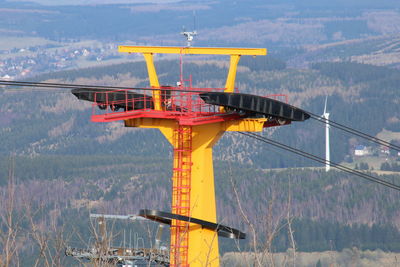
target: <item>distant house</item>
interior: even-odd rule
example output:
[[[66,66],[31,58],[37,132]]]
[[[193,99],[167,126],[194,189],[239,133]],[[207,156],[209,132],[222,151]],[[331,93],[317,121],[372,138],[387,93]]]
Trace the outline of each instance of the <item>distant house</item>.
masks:
[[[29,74],[30,70],[29,69],[25,69],[19,74],[22,76],[27,76],[25,75]]]
[[[2,77],[0,77],[4,80],[11,80],[12,78],[12,77],[6,74],[7,75],[5,75]]]
[[[358,145],[355,147],[354,154],[356,156],[364,156],[369,154],[369,152],[366,146],[362,145]]]
[[[381,145],[380,152],[380,153],[386,156],[390,154],[390,151],[388,147],[382,146]]]

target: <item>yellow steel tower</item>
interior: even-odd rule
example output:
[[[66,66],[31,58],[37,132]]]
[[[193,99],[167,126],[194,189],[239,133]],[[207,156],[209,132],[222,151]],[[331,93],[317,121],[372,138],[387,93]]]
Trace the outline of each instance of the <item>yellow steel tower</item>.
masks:
[[[263,128],[288,124],[292,121],[303,121],[311,117],[307,113],[295,107],[271,98],[235,92],[234,87],[238,63],[242,55],[266,55],[266,49],[241,48],[214,48],[119,46],[119,51],[129,53],[142,53],[146,62],[151,88],[133,88],[127,89],[115,87],[109,90],[86,88],[73,89],[72,93],[80,99],[94,102],[93,106],[100,110],[100,114],[92,113],[92,121],[103,122],[123,120],[126,127],[156,128],[160,130],[173,147],[172,206],[172,213],[150,210],[140,210],[139,215],[170,225],[170,266],[219,266],[218,243],[218,236],[243,239],[245,234],[235,229],[217,223],[212,153],[213,146],[226,131],[243,131],[260,132]],[[225,88],[196,88],[185,86],[181,73],[181,81],[177,87],[160,86],[153,58],[154,53],[185,54],[230,55],[230,61]]]
[[[172,213],[199,219],[210,222],[217,223],[212,151],[213,146],[226,131],[262,131],[266,118],[232,119],[198,124],[188,123],[168,118],[148,118],[140,117],[125,120],[125,127],[158,128],[172,145],[174,150],[173,174],[172,181]],[[172,266],[219,266],[218,237],[216,232],[202,227],[201,225],[178,220],[172,220],[171,229],[170,261]],[[155,53],[230,55],[230,64],[225,87],[225,92],[233,92],[234,88],[237,66],[241,55],[266,55],[266,49],[224,48],[163,47],[125,46],[120,46],[118,51],[130,53],[142,53],[146,62],[151,87],[156,89],[160,88],[153,57]],[[153,90],[154,110],[163,112],[160,90]]]

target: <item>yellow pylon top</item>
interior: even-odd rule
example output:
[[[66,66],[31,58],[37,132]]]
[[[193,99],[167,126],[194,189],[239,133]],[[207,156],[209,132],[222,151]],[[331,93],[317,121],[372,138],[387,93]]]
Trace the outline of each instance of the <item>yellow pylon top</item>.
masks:
[[[267,54],[267,49],[263,48],[225,48],[203,47],[175,47],[153,46],[119,46],[117,51],[127,53],[143,53],[147,66],[150,84],[154,88],[158,88],[160,87],[155,67],[154,66],[153,54],[157,53],[166,54],[197,54],[220,55],[230,55],[230,63],[225,85],[225,92],[234,92],[234,87],[238,63],[241,55],[249,55],[254,56]],[[159,91],[155,90],[153,93],[154,102],[155,106],[155,110],[161,110],[160,95]]]
[[[174,47],[152,46],[119,46],[118,49],[119,52],[132,53],[146,53],[179,54],[198,54],[221,55],[250,55],[254,56],[261,55],[266,55],[268,51],[264,48],[225,48],[203,47]]]

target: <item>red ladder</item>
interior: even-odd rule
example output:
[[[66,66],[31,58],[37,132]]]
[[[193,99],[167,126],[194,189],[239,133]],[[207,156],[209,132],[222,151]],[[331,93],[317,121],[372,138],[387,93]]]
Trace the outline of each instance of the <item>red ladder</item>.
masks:
[[[174,156],[172,184],[172,213],[190,217],[190,193],[191,189],[192,147],[192,126],[180,126],[174,131],[173,138]],[[176,220],[172,220],[171,229],[170,254],[170,267],[189,267],[188,258],[188,247],[189,227],[189,223],[187,222]]]

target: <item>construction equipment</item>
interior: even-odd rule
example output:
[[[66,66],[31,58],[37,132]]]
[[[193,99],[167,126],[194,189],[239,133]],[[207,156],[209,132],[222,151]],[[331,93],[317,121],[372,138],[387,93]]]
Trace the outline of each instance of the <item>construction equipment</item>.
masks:
[[[65,251],[66,256],[71,256],[80,260],[86,260],[102,266],[102,264],[112,264],[118,266],[136,266],[136,263],[142,263],[147,262],[151,264],[157,264],[157,266],[169,266],[169,252],[167,248],[161,245],[161,238],[164,225],[160,224],[155,238],[155,242],[153,248],[145,248],[140,245],[139,238],[135,236],[132,244],[131,235],[128,245],[125,241],[125,231],[123,236],[124,240],[122,246],[118,246],[112,245],[112,234],[107,232],[106,221],[111,220],[147,221],[147,219],[141,216],[131,215],[121,215],[99,214],[90,214],[90,218],[96,220],[99,229],[99,233],[95,232],[95,244],[91,245],[87,248],[77,248],[67,247]]]

